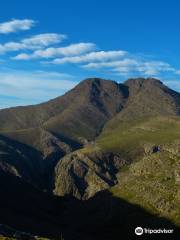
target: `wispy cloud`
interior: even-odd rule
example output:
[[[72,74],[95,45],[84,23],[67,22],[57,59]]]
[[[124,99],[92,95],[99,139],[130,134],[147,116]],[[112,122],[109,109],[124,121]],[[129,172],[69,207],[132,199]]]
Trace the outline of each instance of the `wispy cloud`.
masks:
[[[21,20],[17,19],[13,19],[13,20],[1,23],[0,24],[0,34],[7,34],[19,31],[23,31],[28,30],[35,25],[35,21],[30,19],[25,19]]]
[[[132,73],[148,75],[148,76],[157,75],[162,72],[171,72],[176,73],[176,69],[174,68],[169,64],[165,62],[161,61],[150,61],[144,58],[140,58],[131,55],[131,58],[125,58],[121,60],[102,62],[91,62],[84,65],[82,67],[86,69],[107,69],[120,75],[127,75]],[[131,54],[127,54],[127,56],[129,55]]]
[[[122,68],[133,67],[131,66],[136,67],[138,64],[137,60],[128,58],[125,58],[121,60],[109,61],[105,62],[103,58],[102,60],[104,61],[100,62],[91,62],[84,65],[82,66],[85,68],[89,69],[93,69],[97,68],[95,69],[106,68],[116,68],[120,67]]]
[[[17,55],[12,59],[19,60],[25,60],[43,58],[54,58],[60,56],[67,56],[80,55],[87,52],[91,51],[96,48],[96,45],[93,43],[78,43],[74,44],[71,44],[67,46],[63,47],[53,47],[35,51],[31,54],[22,53]]]
[[[46,47],[52,44],[56,44],[62,42],[62,40],[64,40],[67,36],[63,34],[49,33],[44,33],[46,34],[41,34],[33,36],[29,38],[23,39],[21,42],[26,45],[26,46],[31,45],[35,47],[39,46],[43,46]]]
[[[180,75],[180,70],[176,70],[176,74],[179,75]]]
[[[146,55],[134,54],[121,49],[111,50],[103,50],[97,47],[95,43],[89,42],[70,43],[69,45],[59,46],[60,43],[68,37],[64,34],[52,33],[43,33],[19,40],[19,42],[15,41],[8,42],[0,45],[0,54],[2,55],[8,53],[11,60],[39,60],[39,63],[54,64],[54,65],[71,64],[77,65],[77,66],[87,70],[104,70],[111,74],[126,76],[126,77],[135,75],[156,76],[162,73],[167,72],[172,73],[176,75],[180,75],[180,70],[175,68],[168,63],[160,60],[152,59],[150,61]],[[27,30],[35,24],[35,21],[29,19],[19,20],[16,19],[11,21],[0,24],[0,33],[8,33],[20,30]],[[11,52],[17,52],[15,56],[10,55]]]
[[[127,54],[126,53],[125,51],[98,51],[96,52],[91,52],[87,54],[79,56],[67,57],[56,59],[54,59],[52,63],[56,64],[73,63],[80,63],[94,61],[106,61],[119,58]]]
[[[10,52],[30,49],[28,50],[40,49],[44,47],[46,47],[50,45],[59,43],[63,41],[66,37],[66,35],[53,33],[44,33],[46,34],[41,34],[35,35],[29,38],[26,38],[22,40],[19,42],[8,42],[4,44],[0,44],[0,54],[5,54],[6,52]]]
[[[72,75],[57,72],[35,71],[34,72],[22,71],[13,71],[9,69],[5,72],[0,72],[0,86],[1,84],[0,93],[0,98],[8,98],[12,99],[12,101],[16,100],[15,105],[22,105],[33,104],[47,100],[63,94],[65,92],[75,86],[77,83]],[[1,102],[0,107],[4,107]]]
[[[102,49],[93,42],[79,42],[71,43],[70,38],[67,45],[65,41],[67,37],[65,34],[53,33],[48,33],[35,34],[28,37],[17,36],[19,40],[13,40],[9,42],[4,42],[0,43],[1,64],[1,68],[7,64],[10,66],[19,66],[18,60],[22,60],[20,67],[30,66],[31,70],[27,71],[15,71],[10,69],[0,72],[0,99],[5,99],[0,105],[0,107],[38,103],[60,95],[75,86],[77,82],[75,78],[68,74],[63,74],[58,72],[46,71],[33,71],[33,60],[36,60],[37,66],[34,68],[53,69],[63,68],[70,70],[77,66],[82,71],[89,76],[89,72],[101,76],[106,74],[107,77],[114,76],[119,79],[138,76],[151,76],[159,77],[167,75],[177,78],[180,73],[180,70],[169,63],[162,60],[158,60],[152,56],[150,57],[144,54],[132,53],[124,50],[120,48],[116,49],[106,50]],[[35,20],[27,19],[21,20],[15,19],[8,22],[0,23],[0,34],[14,33],[15,32],[28,30],[35,25]],[[169,86],[180,91],[180,80],[163,81]],[[81,71],[77,73],[81,76]],[[30,61],[29,65],[25,62]],[[47,63],[42,66],[41,63]],[[71,65],[69,69],[67,67]]]
[[[129,76],[135,75],[156,76],[161,73],[166,72],[170,72],[174,74],[179,74],[180,71],[176,69],[168,63],[164,62],[165,61],[149,60],[147,56],[140,57],[136,55],[123,50],[99,51],[96,50],[96,44],[92,43],[75,43],[67,46],[61,47],[50,47],[41,49],[37,49],[29,53],[20,53],[11,59],[16,60],[28,60],[39,59],[43,62],[49,64],[54,64],[59,65],[66,64],[70,63],[81,67],[85,69],[92,70],[105,70],[107,69],[109,73],[128,77]],[[31,43],[30,46],[34,46]]]

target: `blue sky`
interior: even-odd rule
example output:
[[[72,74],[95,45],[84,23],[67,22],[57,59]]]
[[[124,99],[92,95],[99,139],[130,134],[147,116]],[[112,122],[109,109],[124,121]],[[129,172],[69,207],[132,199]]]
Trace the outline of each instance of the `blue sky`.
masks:
[[[130,77],[157,77],[170,87],[180,92],[180,63],[179,59],[180,53],[180,13],[179,15],[180,4],[178,1],[168,0],[164,1],[156,0],[147,1],[141,0],[93,0],[89,1],[77,0],[75,1],[71,0],[45,0],[47,1],[37,0],[26,1],[20,0],[1,0],[0,29],[0,108],[13,106],[39,103],[58,96],[70,89],[83,79],[89,77],[99,77],[115,80],[121,82]]]

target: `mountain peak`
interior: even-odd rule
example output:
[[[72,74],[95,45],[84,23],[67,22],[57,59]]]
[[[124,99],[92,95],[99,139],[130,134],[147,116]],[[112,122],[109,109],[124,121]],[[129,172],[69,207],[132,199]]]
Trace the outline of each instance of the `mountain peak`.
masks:
[[[158,79],[149,77],[147,78],[131,78],[124,82],[124,84],[128,86],[132,85],[136,85],[143,86],[145,84],[161,85],[163,85],[163,83]]]
[[[128,87],[128,91],[129,95],[125,108],[119,114],[118,118],[122,118],[127,120],[140,118],[145,116],[172,115],[179,115],[180,98],[180,94],[170,89],[159,80],[154,78],[133,78],[128,80],[123,84]]]
[[[115,85],[119,84],[117,82],[112,80],[100,78],[94,77],[90,78],[87,78],[81,81],[77,86],[82,86],[86,85],[89,86],[93,86],[95,85],[101,87],[99,86],[108,85],[115,84]]]

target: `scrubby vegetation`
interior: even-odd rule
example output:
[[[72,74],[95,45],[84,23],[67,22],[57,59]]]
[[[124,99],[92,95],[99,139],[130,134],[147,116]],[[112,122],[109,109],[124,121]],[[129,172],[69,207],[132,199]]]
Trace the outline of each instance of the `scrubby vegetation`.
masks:
[[[180,119],[175,117],[171,118],[167,117],[157,117],[159,118],[154,118],[126,123],[120,122],[116,126],[112,123],[105,128],[104,132],[100,137],[97,143],[104,151],[112,151],[122,153],[124,158],[131,158],[132,162],[130,165],[123,168],[119,171],[118,178],[119,184],[112,188],[111,191],[116,197],[122,198],[132,203],[137,204],[153,213],[167,218],[171,220],[176,224],[180,224],[180,219],[179,215],[180,209],[179,205],[180,195],[179,189],[180,187],[180,130]]]

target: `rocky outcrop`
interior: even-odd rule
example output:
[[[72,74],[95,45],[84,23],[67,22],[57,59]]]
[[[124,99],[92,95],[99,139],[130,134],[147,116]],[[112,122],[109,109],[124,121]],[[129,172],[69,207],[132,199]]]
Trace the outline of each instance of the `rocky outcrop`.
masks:
[[[91,197],[97,192],[108,188],[116,184],[117,184],[117,179],[116,175],[119,169],[127,163],[127,161],[121,158],[119,155],[111,153],[103,153],[100,151],[96,151],[88,153],[83,149],[67,155],[59,161],[56,167],[55,172],[55,186],[54,193],[61,196],[66,195],[72,195],[80,199],[86,199]]]

